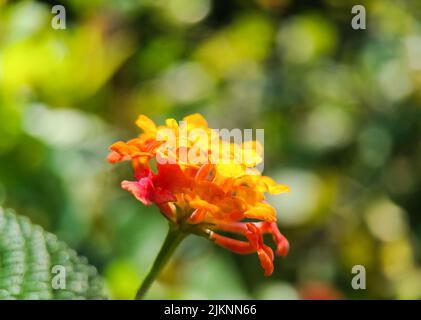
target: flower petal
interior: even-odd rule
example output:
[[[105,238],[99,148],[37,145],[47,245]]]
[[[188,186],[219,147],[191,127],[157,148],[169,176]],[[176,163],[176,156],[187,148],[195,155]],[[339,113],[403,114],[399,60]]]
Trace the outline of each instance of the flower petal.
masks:
[[[238,254],[248,254],[252,253],[256,251],[254,247],[248,242],[234,239],[218,234],[214,232],[211,232],[210,237],[216,244],[222,247]]]
[[[274,208],[268,204],[264,203],[257,203],[256,205],[247,210],[244,214],[245,217],[253,219],[257,219],[271,222],[276,220],[276,212]]]
[[[143,204],[148,205],[152,204],[152,203],[154,199],[154,188],[152,182],[149,178],[144,178],[137,181],[126,181],[126,180],[121,183],[121,187],[126,190],[132,193],[135,197],[137,199],[143,203]]]
[[[140,128],[146,133],[151,132],[156,132],[156,128],[157,129],[155,124],[151,119],[144,115],[140,115],[137,119],[136,121],[136,125]]]
[[[208,124],[204,117],[200,114],[199,113],[195,113],[187,116],[182,119],[187,122],[187,124],[192,126],[196,128],[207,128],[208,126]]]

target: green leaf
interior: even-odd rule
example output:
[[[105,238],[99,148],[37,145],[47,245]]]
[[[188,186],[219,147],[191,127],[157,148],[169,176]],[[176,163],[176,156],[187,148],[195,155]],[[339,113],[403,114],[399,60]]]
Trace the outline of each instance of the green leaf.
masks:
[[[11,210],[3,210],[0,206],[0,299],[107,299],[102,279],[98,276],[96,268],[88,264],[86,258],[78,256],[76,252],[62,242],[58,240],[56,236],[43,230],[40,226],[34,225],[26,217],[17,215]]]

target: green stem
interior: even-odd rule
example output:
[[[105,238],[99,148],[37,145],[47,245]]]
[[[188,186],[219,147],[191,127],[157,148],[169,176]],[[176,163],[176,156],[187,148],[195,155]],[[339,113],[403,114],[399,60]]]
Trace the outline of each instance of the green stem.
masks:
[[[149,272],[143,281],[136,295],[136,300],[142,300],[150,287],[170,258],[179,244],[184,239],[187,234],[177,229],[170,225],[167,235],[158,255],[155,260]]]

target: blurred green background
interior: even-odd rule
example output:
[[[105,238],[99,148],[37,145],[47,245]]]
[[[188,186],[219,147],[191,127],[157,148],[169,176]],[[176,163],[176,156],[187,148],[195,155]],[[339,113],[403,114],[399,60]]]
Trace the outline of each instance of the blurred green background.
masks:
[[[63,1],[67,15],[67,30],[53,30],[51,25],[53,1],[0,1],[0,205],[12,208],[54,233],[90,260],[104,276],[113,299],[132,298],[163,240],[167,225],[156,209],[144,206],[119,187],[120,180],[132,177],[129,164],[112,166],[105,162],[108,146],[115,141],[132,137],[138,133],[133,121],[142,112],[158,122],[170,117],[180,118],[192,112],[201,112],[214,128],[265,128],[265,173],[290,186],[292,194],[269,198],[279,213],[280,228],[292,243],[288,258],[276,260],[274,276],[265,279],[256,255],[239,256],[217,247],[203,239],[192,236],[180,247],[174,259],[150,292],[149,298],[199,299],[216,298],[298,299],[323,298],[367,299],[377,298],[408,299],[421,298],[421,15],[421,2],[411,1],[263,0],[183,0]],[[367,12],[367,30],[353,30],[351,9],[354,4],[364,4]],[[367,269],[367,290],[353,290],[351,268],[359,263]]]

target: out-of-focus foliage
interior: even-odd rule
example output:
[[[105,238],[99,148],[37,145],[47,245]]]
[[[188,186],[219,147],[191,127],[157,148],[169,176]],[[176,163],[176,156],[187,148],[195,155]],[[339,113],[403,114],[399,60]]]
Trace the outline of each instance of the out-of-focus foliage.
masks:
[[[4,211],[0,206],[0,299],[102,299],[106,298],[103,281],[98,276],[95,268],[87,264],[86,258],[79,257],[76,253],[61,242],[53,234],[44,232],[41,227],[32,225],[27,217],[17,216],[10,210]]]
[[[280,228],[291,241],[291,252],[271,278],[263,278],[255,256],[235,256],[198,238],[188,238],[150,293],[150,298],[264,298],[268,299],[325,298],[421,298],[420,242],[421,238],[421,2],[409,0],[382,0],[360,1],[367,10],[367,30],[354,30],[351,26],[353,1],[322,0],[318,1],[268,0],[232,1],[217,0],[65,1],[67,30],[51,29],[51,1],[0,1],[0,204],[17,210],[70,244],[97,266],[104,275],[114,298],[132,298],[163,240],[166,228],[165,220],[152,208],[144,207],[119,187],[119,181],[130,176],[127,166],[111,167],[104,161],[110,142],[132,136],[137,131],[132,122],[140,112],[159,122],[170,116],[178,118],[193,112],[202,112],[214,128],[265,128],[265,171],[293,189],[290,195],[268,199],[278,208]],[[365,265],[367,272],[367,290],[352,290],[353,265]]]

